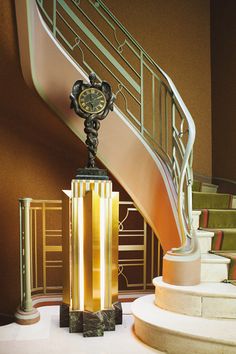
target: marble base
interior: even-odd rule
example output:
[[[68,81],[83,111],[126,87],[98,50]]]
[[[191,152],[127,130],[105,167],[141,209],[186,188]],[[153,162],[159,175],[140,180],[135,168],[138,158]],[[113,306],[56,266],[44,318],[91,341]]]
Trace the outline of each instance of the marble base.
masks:
[[[105,309],[107,310],[102,310],[101,312],[103,319],[104,331],[115,331],[116,319],[116,314],[114,309]]]
[[[84,312],[82,311],[69,311],[69,332],[72,333],[79,333],[83,332],[83,318]]]
[[[83,314],[83,336],[86,337],[94,337],[103,336],[104,334],[104,325],[103,316],[101,312],[101,311],[96,312],[92,312],[84,311]]]
[[[69,327],[69,305],[64,303],[63,302],[60,306],[60,327]]]
[[[99,180],[109,180],[109,178],[107,175],[107,171],[108,170],[96,168],[98,167],[91,168],[85,167],[87,168],[78,168],[76,172],[76,179],[80,179]]]
[[[62,303],[60,306],[60,327],[69,327],[69,333],[83,333],[84,337],[92,337],[103,336],[104,331],[115,331],[116,324],[122,324],[122,307],[120,302],[117,302],[112,305],[112,308],[99,311],[95,312],[83,311],[70,310],[68,304]]]
[[[122,324],[122,317],[123,313],[122,310],[122,306],[120,302],[117,302],[113,304],[113,307],[115,311],[115,323],[118,324]]]

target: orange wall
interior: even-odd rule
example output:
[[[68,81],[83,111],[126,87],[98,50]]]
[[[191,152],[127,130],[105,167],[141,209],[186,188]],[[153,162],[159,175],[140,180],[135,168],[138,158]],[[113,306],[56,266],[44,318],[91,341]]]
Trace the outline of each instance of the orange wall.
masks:
[[[194,152],[194,172],[200,174],[207,176],[211,176],[212,155],[211,150],[211,79],[210,56],[210,0],[137,0],[133,1],[121,0],[104,0],[104,2],[131,34],[171,78],[174,82],[195,121],[197,134]]]
[[[213,0],[212,3],[212,85],[213,131],[213,176],[230,179],[236,181],[236,164],[235,160],[236,150],[235,144],[236,140],[236,50],[236,24],[235,20],[236,8],[236,0]]]
[[[61,189],[68,189],[76,168],[84,165],[86,159],[84,146],[64,124],[51,112],[43,101],[27,87],[23,79],[20,68],[13,0],[0,0],[1,7],[0,18],[0,41],[1,45],[0,66],[1,83],[0,136],[1,141],[0,180],[1,211],[0,218],[0,282],[1,286],[0,299],[0,313],[13,313],[19,301],[19,242],[18,209],[17,201],[19,197],[61,199]],[[136,0],[134,10],[131,2],[120,0],[118,8],[116,0],[105,0],[117,16],[127,27],[130,32],[140,41],[142,45],[174,80],[196,121],[198,134],[195,151],[195,171],[204,174],[211,175],[210,102],[209,35],[209,2],[204,0],[158,1],[145,0],[145,2]],[[158,14],[158,18],[153,20],[153,13]],[[121,188],[116,184],[115,189]],[[141,18],[138,13],[142,14]]]
[[[19,59],[14,4],[14,0],[1,0],[0,25],[0,41],[1,45],[0,66],[0,77],[1,81],[0,92],[1,101],[0,116],[0,139],[1,143],[0,164],[0,193],[1,201],[0,224],[0,313],[14,313],[19,303],[20,296],[19,271],[19,222],[18,197],[31,197],[35,199],[61,199],[61,189],[70,189],[70,181],[74,176],[77,168],[85,166],[87,161],[87,155],[85,146],[72,132],[47,106],[39,97],[28,88],[22,76]],[[114,190],[120,191],[121,199],[129,200],[128,195],[113,178]]]
[[[80,152],[82,144],[73,134],[47,107],[36,95],[29,90],[23,79],[19,63],[14,8],[11,1],[1,1],[0,38],[1,47],[0,64],[1,85],[0,92],[1,101],[0,118],[0,139],[1,143],[0,174],[0,190],[1,202],[0,225],[1,234],[0,239],[0,313],[14,312],[19,301],[19,238],[18,215],[18,197],[26,197],[56,199],[61,199],[61,189],[69,187],[71,178],[79,165],[84,163]]]

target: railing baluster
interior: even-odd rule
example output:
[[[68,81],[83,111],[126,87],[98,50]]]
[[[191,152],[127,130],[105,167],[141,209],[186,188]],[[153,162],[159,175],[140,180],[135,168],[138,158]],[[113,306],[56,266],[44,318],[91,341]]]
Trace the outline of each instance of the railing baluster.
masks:
[[[141,89],[141,94],[140,92],[141,98],[141,135],[143,135],[144,129],[144,92],[143,88],[144,84],[143,69],[143,52],[141,52],[140,55],[140,69],[141,85],[140,83]]]
[[[158,123],[159,131],[159,139],[161,147],[163,147],[162,140],[162,84],[160,80],[158,89],[159,101],[159,125]]]
[[[52,34],[59,39],[67,49],[69,54],[73,56],[74,51],[74,59],[78,60],[76,49],[80,50],[82,54],[83,67],[87,72],[93,70],[86,55],[93,56],[100,66],[117,86],[121,83],[127,93],[125,97],[125,107],[120,107],[124,115],[139,131],[156,153],[160,155],[172,171],[173,180],[177,190],[179,201],[185,187],[188,192],[186,214],[187,218],[191,220],[191,192],[192,166],[189,162],[195,135],[195,127],[191,116],[171,79],[167,75],[143,49],[105,5],[102,0],[80,2],[79,6],[74,0],[70,7],[70,1],[60,0],[53,0],[53,15],[47,13],[42,0],[36,0],[43,15],[52,26]],[[79,42],[72,43],[69,36],[57,27],[57,15],[63,21],[69,33],[73,33]],[[150,117],[146,116],[147,112],[146,105],[146,97],[152,96],[152,123]],[[176,122],[175,115],[177,111],[182,120],[179,137],[174,130],[180,128],[175,126]],[[183,207],[178,205],[178,213],[180,226],[184,224]],[[191,221],[185,235],[181,235],[182,239],[191,235]],[[106,35],[105,27],[110,29],[113,40]],[[150,74],[151,76],[150,92],[146,92]],[[170,136],[169,128],[172,124],[172,140]],[[183,124],[187,123],[187,130],[183,131]],[[184,133],[188,134],[186,139],[181,139]],[[89,5],[89,11],[86,5],[84,9],[84,4]],[[140,109],[135,107],[141,104]],[[56,8],[58,2],[61,6]],[[187,174],[187,182],[184,178]],[[63,13],[67,14],[65,19]],[[156,83],[158,79],[158,89]]]
[[[154,140],[156,137],[156,103],[155,96],[156,98],[155,93],[155,78],[153,74],[152,77],[152,136]]]
[[[53,22],[52,20],[53,24],[53,34],[56,39],[56,34],[57,30],[56,25],[56,11],[57,13],[56,8],[56,6],[57,0],[53,0]]]

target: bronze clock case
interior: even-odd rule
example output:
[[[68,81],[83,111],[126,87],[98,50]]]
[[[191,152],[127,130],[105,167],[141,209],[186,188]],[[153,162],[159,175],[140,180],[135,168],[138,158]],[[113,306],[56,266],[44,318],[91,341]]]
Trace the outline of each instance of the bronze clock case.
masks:
[[[102,91],[96,88],[92,87],[86,89],[81,92],[78,98],[78,103],[81,109],[85,112],[90,114],[99,113],[105,109],[107,103],[106,98]]]

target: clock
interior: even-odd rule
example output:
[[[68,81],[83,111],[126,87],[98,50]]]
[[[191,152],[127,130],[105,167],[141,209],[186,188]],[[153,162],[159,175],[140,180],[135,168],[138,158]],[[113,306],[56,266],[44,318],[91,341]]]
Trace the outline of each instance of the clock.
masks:
[[[79,94],[78,101],[79,107],[85,112],[91,114],[99,113],[103,111],[105,109],[107,102],[106,98],[103,92],[95,87],[91,87],[84,90]]]
[[[95,159],[97,151],[98,141],[98,132],[100,125],[100,121],[105,119],[109,112],[113,110],[113,104],[115,97],[112,93],[110,84],[105,81],[98,83],[96,81],[96,73],[90,73],[89,78],[90,83],[86,83],[81,80],[77,80],[72,87],[72,91],[70,95],[71,103],[70,107],[74,109],[75,113],[80,117],[84,119],[84,132],[86,133],[87,137],[85,142],[87,146],[88,152],[88,159],[87,168],[91,169],[95,169]]]

